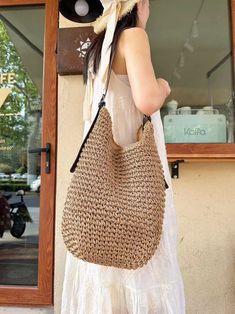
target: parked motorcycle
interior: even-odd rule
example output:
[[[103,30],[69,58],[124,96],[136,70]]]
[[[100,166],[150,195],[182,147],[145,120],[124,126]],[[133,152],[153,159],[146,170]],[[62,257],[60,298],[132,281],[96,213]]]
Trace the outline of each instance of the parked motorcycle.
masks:
[[[5,195],[0,192],[0,238],[3,237],[4,231],[6,230],[10,230],[11,235],[16,238],[20,238],[23,234],[25,231],[27,221],[32,223],[33,221],[28,210],[23,197],[25,195],[25,191],[23,190],[19,190],[16,192],[16,196],[20,196],[20,201],[15,203],[10,203],[8,202],[9,200],[12,196],[12,194],[5,194]]]

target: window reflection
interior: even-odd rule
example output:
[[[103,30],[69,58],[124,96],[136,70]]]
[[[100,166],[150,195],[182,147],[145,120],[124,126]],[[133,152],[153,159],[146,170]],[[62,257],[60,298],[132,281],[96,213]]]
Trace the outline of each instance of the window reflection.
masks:
[[[0,285],[37,285],[38,269],[38,241],[40,206],[40,154],[29,154],[29,148],[41,147],[42,120],[42,100],[43,57],[44,27],[44,6],[34,6],[32,7],[0,8],[0,140]]]
[[[151,14],[147,29],[150,36],[152,55],[156,76],[165,78],[169,82],[172,91],[161,110],[161,115],[163,124],[166,143],[234,143],[233,65],[229,0],[196,0],[175,2],[170,0],[160,2],[151,1]]]

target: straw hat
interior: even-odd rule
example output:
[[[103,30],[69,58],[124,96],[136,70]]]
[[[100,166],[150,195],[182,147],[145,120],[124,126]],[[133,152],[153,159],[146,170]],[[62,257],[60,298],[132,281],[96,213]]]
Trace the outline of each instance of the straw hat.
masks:
[[[99,74],[104,87],[107,81],[108,69],[110,59],[111,49],[111,45],[113,38],[117,22],[125,15],[133,9],[134,5],[141,0],[100,0],[103,7],[103,12],[92,24],[95,33],[99,33],[106,29],[101,51],[101,56],[99,68]],[[93,84],[94,76],[92,72],[92,65],[88,69],[88,77],[86,91],[83,106],[83,116],[84,120],[90,120],[91,116],[92,108],[91,110],[93,99]]]

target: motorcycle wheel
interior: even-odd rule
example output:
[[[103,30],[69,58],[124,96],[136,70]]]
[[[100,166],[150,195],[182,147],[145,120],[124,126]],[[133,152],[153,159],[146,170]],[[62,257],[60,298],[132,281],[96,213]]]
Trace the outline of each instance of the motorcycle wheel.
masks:
[[[15,214],[13,218],[13,224],[10,230],[11,235],[16,238],[20,238],[23,234],[25,230],[26,226],[26,224],[21,216],[20,216],[16,214]]]

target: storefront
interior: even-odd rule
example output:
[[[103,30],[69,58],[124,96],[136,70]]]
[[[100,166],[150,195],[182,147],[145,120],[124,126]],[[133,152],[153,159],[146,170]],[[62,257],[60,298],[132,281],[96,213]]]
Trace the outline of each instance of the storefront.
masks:
[[[58,52],[58,27],[67,32],[72,28],[87,26],[73,22],[58,14],[58,2],[54,0],[0,0],[0,192],[7,197],[3,206],[9,210],[11,227],[3,233],[0,239],[0,313],[59,313],[66,251],[60,232],[61,217],[67,188],[71,177],[69,170],[81,143],[83,134],[82,105],[85,88],[80,74],[66,75],[57,73],[57,59],[63,60]],[[169,81],[172,92],[161,111],[169,163],[171,170],[178,221],[178,256],[185,284],[187,313],[203,313],[233,313],[235,305],[234,257],[235,219],[235,195],[234,191],[235,173],[235,105],[234,92],[235,0],[183,0],[179,1],[167,0],[161,1],[151,0],[150,5],[151,15],[147,26],[151,47],[152,59],[157,77],[162,77]],[[83,56],[80,52],[82,43],[78,39],[75,57],[80,63]],[[64,49],[70,49],[68,44]]]

